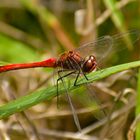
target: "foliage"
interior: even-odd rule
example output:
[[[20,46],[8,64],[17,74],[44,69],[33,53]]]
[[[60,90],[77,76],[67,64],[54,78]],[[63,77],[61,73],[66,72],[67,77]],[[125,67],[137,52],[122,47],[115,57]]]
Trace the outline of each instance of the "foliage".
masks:
[[[71,94],[74,103],[77,109],[78,115],[84,129],[82,130],[83,138],[77,136],[75,132],[64,135],[59,130],[73,131],[77,128],[71,122],[71,118],[67,116],[72,114],[68,112],[68,107],[62,95],[59,104],[65,107],[65,112],[55,109],[56,103],[55,97],[57,94],[56,87],[52,81],[56,81],[57,77],[52,77],[53,69],[48,69],[22,70],[18,71],[3,73],[0,74],[0,87],[1,97],[0,118],[10,117],[7,119],[1,121],[6,127],[6,123],[10,122],[18,124],[10,115],[23,111],[18,119],[19,122],[26,131],[25,137],[31,138],[31,133],[35,134],[35,138],[39,139],[40,135],[45,135],[52,137],[68,139],[71,138],[75,139],[77,138],[82,139],[91,138],[91,135],[85,135],[89,132],[97,137],[100,135],[108,138],[117,139],[113,133],[118,134],[118,139],[131,139],[135,132],[135,126],[138,126],[136,133],[136,139],[140,139],[139,129],[139,125],[135,124],[137,116],[139,116],[140,108],[139,100],[140,92],[139,90],[140,78],[139,74],[135,68],[140,66],[139,57],[139,40],[133,45],[131,41],[131,37],[123,37],[124,43],[124,49],[108,54],[112,58],[103,63],[106,68],[97,70],[97,71],[86,75],[91,80],[87,81],[84,77],[78,79],[80,86],[73,86],[73,84],[75,77],[70,77],[65,81],[69,91],[72,91],[76,94]],[[110,35],[123,32],[126,32],[130,29],[140,29],[140,20],[139,1],[135,0],[110,0],[96,1],[88,0],[84,1],[64,0],[60,1],[48,0],[38,1],[18,0],[10,1],[4,2],[3,0],[0,4],[0,65],[11,63],[38,61],[51,57],[58,56],[65,51],[74,49],[82,44],[95,40],[99,37],[105,35]],[[84,99],[80,98],[81,93],[87,95],[89,90],[85,89],[80,88],[83,84],[86,88],[88,83],[94,89],[91,96],[93,97],[94,91],[98,93],[99,99],[103,106],[106,102],[109,104],[114,105],[114,100],[118,99],[118,94],[122,93],[119,101],[115,103],[115,108],[111,113],[111,114],[119,112],[120,115],[116,119],[112,119],[107,133],[103,129],[106,124],[102,124],[102,131],[96,129],[87,130],[88,126],[93,126],[92,122],[99,122],[93,116],[93,106],[91,106],[92,112],[84,103],[87,97]],[[119,127],[122,124],[121,119],[126,123],[121,127],[122,133],[113,132],[109,131]],[[65,93],[65,88],[59,83],[59,93]],[[47,134],[40,130],[45,130],[48,129],[55,129],[52,134],[49,130]],[[110,105],[109,105],[105,110],[109,113],[111,109]],[[65,121],[67,126],[58,125]],[[23,130],[16,129],[16,130],[20,135]],[[132,110],[135,106],[136,111],[136,115]],[[136,106],[130,103],[137,101]],[[14,130],[11,124],[8,129]],[[74,16],[79,12],[82,16]],[[6,140],[6,135],[0,136]],[[42,121],[45,126],[40,126]],[[133,134],[130,132],[133,127]],[[102,118],[98,120],[102,123]],[[38,106],[31,107],[36,104]],[[11,136],[7,133],[7,137]],[[12,137],[14,137],[14,133],[12,133]],[[137,92],[137,98],[135,99],[136,94]],[[42,114],[43,118],[40,120]],[[126,113],[120,113],[124,111]],[[56,125],[54,119],[56,119]]]

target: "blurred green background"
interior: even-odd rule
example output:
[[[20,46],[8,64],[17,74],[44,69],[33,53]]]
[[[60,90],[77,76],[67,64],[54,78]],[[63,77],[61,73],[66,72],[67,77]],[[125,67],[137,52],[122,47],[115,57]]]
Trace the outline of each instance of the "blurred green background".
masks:
[[[58,58],[64,51],[72,50],[86,43],[97,39],[98,37],[106,35],[112,35],[132,30],[130,29],[140,30],[140,0],[60,0],[0,0],[0,65],[7,63],[32,62],[46,59],[52,57]],[[95,138],[99,138],[105,132],[99,128],[95,130],[91,130],[89,134],[79,138],[76,138],[76,132],[77,128],[75,126],[69,110],[69,106],[65,98],[66,97],[60,97],[60,111],[57,107],[56,98],[52,101],[42,103],[34,107],[19,115],[15,115],[4,121],[1,120],[1,124],[6,126],[4,127],[0,127],[0,139],[4,139],[8,138],[16,140],[17,139],[41,139],[45,140],[70,139],[85,139],[92,138],[89,136],[95,136]],[[3,104],[18,97],[23,96],[30,92],[35,90],[42,86],[45,87],[49,85],[53,85],[56,78],[52,74],[54,69],[39,69],[35,70],[24,70],[5,73],[0,75],[0,82],[1,104]],[[125,107],[130,103],[129,100],[134,98],[137,86],[137,70],[129,70],[125,72],[108,78],[98,83],[90,85],[92,92],[102,92],[99,96],[103,105],[110,101],[114,101],[114,95],[116,98],[116,93],[127,90],[125,94],[126,98],[121,102],[118,103],[118,108]],[[84,86],[74,91],[75,94],[72,94],[72,99],[78,111],[84,112],[78,114],[81,122],[82,128],[86,128],[104,117],[98,113],[93,116],[93,110],[88,109],[89,103],[92,107],[93,102],[89,99],[88,90]],[[129,129],[135,117],[134,106],[121,116],[117,117],[117,121],[107,130],[112,130],[111,134],[106,135],[107,137],[116,140],[131,139],[129,132]],[[138,40],[133,46],[127,43],[132,40],[128,37],[124,42],[123,49],[113,54],[112,58],[104,65],[109,66],[136,60],[139,60],[140,56],[140,44]],[[113,131],[120,126],[122,117],[124,117],[124,123],[119,132]],[[129,92],[134,94],[127,95]],[[107,95],[102,93],[109,93]],[[62,134],[66,131],[65,135]]]

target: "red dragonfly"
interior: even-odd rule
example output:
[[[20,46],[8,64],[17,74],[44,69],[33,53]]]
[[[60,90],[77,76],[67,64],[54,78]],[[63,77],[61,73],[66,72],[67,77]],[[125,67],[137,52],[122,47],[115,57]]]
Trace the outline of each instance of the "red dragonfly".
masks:
[[[123,46],[126,46],[125,42],[128,38],[132,37],[132,42],[130,42],[131,45],[137,41],[140,37],[140,32],[136,30],[135,30],[119,34],[112,36],[104,36],[100,38],[96,41],[91,42],[84,45],[74,50],[69,51],[62,54],[58,59],[54,58],[51,58],[44,61],[38,62],[28,63],[16,64],[12,64],[1,66],[0,67],[0,73],[14,70],[31,68],[44,67],[50,67],[55,68],[57,67],[62,68],[58,71],[58,75],[59,77],[57,81],[57,95],[58,93],[58,83],[61,79],[62,83],[64,83],[62,79],[72,74],[76,74],[76,78],[74,84],[74,86],[76,86],[78,78],[81,74],[88,80],[86,73],[89,73],[94,71],[97,69],[97,65],[102,61],[105,60],[105,57],[109,56],[112,51],[116,52],[116,50],[120,50],[117,48],[124,47],[120,49],[126,48]],[[78,129],[81,130],[81,129],[78,118],[77,119],[76,113],[72,104],[71,101],[70,97],[68,95],[68,100],[69,100],[72,111],[74,118],[75,123]],[[70,72],[66,74],[62,76],[61,77],[61,73],[65,71],[69,71]]]
[[[105,57],[109,56],[108,54],[113,50],[118,50],[118,47],[124,47],[120,49],[124,49],[125,43],[125,41],[124,40],[129,38],[130,36],[134,37],[131,39],[133,39],[131,43],[134,43],[139,39],[140,35],[140,31],[134,30],[128,32],[119,34],[112,36],[104,36],[100,38],[96,41],[91,42],[87,43],[76,49],[62,54],[58,59],[54,58],[51,58],[44,61],[38,62],[28,63],[12,64],[1,66],[0,67],[0,73],[14,70],[23,69],[33,68],[42,67],[50,67],[54,68],[59,67],[63,69],[62,71],[67,70],[76,72],[78,71],[80,75],[80,72],[84,73],[83,74],[91,72],[95,70],[96,70],[97,64],[98,63],[104,59]],[[76,85],[76,80],[75,83],[74,85]]]

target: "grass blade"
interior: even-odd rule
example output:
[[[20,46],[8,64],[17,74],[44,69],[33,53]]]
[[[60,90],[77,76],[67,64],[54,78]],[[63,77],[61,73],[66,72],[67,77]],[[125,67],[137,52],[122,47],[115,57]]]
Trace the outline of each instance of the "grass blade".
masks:
[[[125,25],[125,19],[123,14],[120,9],[117,8],[117,1],[115,0],[104,0],[104,2],[106,6],[111,12],[112,14],[111,13],[111,18],[113,22],[120,32],[126,32],[127,31]],[[123,38],[129,50],[132,50],[133,48],[133,46],[131,42],[130,37],[126,36],[128,37],[123,36],[125,37]]]
[[[4,105],[0,107],[0,119],[8,117],[13,114],[19,112],[23,111],[28,108],[41,102],[46,100],[50,100],[56,96],[57,95],[57,91],[55,86],[53,86],[45,89],[39,90],[41,91],[36,91],[26,96],[21,97]],[[93,72],[87,75],[87,76],[90,80],[87,81],[84,77],[80,79],[79,84],[80,85],[84,84],[85,83],[90,83],[95,81],[100,80],[106,77],[119,72],[129,69],[133,68],[138,67],[140,66],[140,61],[134,61],[136,62],[132,62],[119,65],[115,66],[100,70],[100,71]],[[73,86],[74,80],[75,79],[67,81],[66,80],[66,85],[68,85],[69,90],[72,90],[78,88],[78,86]],[[62,86],[59,86],[59,93],[63,93],[65,90],[66,89]]]
[[[140,68],[139,70],[138,76],[137,89],[137,97],[136,100],[137,98],[136,109],[136,116],[140,115]],[[136,140],[140,140],[140,122],[137,126],[136,131]]]

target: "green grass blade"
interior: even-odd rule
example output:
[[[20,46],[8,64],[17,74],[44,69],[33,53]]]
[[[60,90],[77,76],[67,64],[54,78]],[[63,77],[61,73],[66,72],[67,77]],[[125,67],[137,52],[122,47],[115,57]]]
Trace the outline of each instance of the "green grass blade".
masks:
[[[11,62],[24,62],[36,60],[40,58],[39,55],[38,56],[36,52],[35,54],[35,50],[31,49],[28,45],[26,45],[19,41],[11,39],[11,38],[4,35],[0,33],[0,59],[1,57],[4,61]],[[22,56],[21,54],[22,51]]]
[[[104,2],[107,8],[111,10],[112,14],[111,17],[113,21],[117,28],[118,28],[124,31],[123,28],[124,30],[124,19],[123,15],[119,9],[117,9],[116,5],[117,1],[115,0],[104,0]]]
[[[140,116],[140,68],[139,71],[138,76],[137,89],[137,97],[136,100],[137,98],[136,109],[136,118],[139,114]],[[136,128],[136,140],[140,140],[140,123],[139,123]]]
[[[0,107],[0,119],[5,118],[13,114],[18,112],[23,111],[28,108],[41,102],[46,100],[46,101],[51,99],[55,97],[57,95],[56,88],[57,87],[53,86],[45,89],[39,90],[41,91],[36,91],[26,96],[21,97],[15,100]],[[132,62],[119,65],[104,69],[103,69],[99,71],[93,72],[87,75],[88,79],[89,78],[88,82],[84,77],[79,79],[79,85],[81,85],[85,83],[90,83],[95,81],[100,80],[106,77],[116,73],[119,72],[129,69],[133,68],[138,67],[140,66],[140,61],[134,61],[136,62]],[[67,85],[69,90],[72,90],[78,88],[78,86],[73,86],[74,80],[75,79],[67,81],[66,80],[66,85]],[[59,93],[63,93],[65,90],[66,89],[62,86],[60,86],[59,91]]]
[[[117,8],[117,1],[115,0],[104,0],[104,2],[106,6],[111,12],[112,14],[111,13],[111,18],[113,22],[120,32],[125,32],[127,31],[125,25],[125,19],[123,14],[120,9]],[[124,36],[124,40],[128,48],[128,49],[132,50],[133,48],[133,47],[130,37],[126,36]]]

